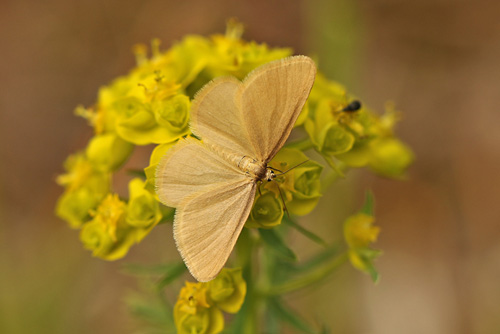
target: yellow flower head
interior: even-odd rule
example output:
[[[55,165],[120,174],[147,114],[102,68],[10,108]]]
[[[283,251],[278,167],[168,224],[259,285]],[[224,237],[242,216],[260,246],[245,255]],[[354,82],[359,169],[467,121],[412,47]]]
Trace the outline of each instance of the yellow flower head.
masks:
[[[376,241],[380,231],[380,227],[373,226],[374,220],[373,216],[362,213],[358,213],[348,218],[344,224],[344,235],[349,247],[348,255],[351,263],[356,268],[371,275],[371,276],[374,281],[378,281],[378,274],[373,265],[373,260],[380,255],[381,251],[370,248],[371,243]]]
[[[191,314],[195,314],[200,308],[209,308],[210,306],[207,301],[207,288],[206,284],[202,283],[197,283],[185,282],[185,287],[182,288],[176,305],[178,304],[181,311]]]
[[[216,307],[206,308],[200,309],[197,313],[193,314],[182,311],[177,305],[174,308],[174,319],[178,334],[216,334],[221,332],[224,328],[224,317],[221,311]]]
[[[76,153],[78,154],[71,155],[67,158],[64,164],[67,173],[62,175],[58,176],[56,180],[58,184],[65,186],[68,191],[73,191],[85,186],[93,189],[97,191],[107,189],[108,185],[107,180],[107,174],[96,171],[92,164],[83,153]]]
[[[117,194],[108,194],[98,207],[97,211],[93,213],[95,222],[97,221],[102,224],[104,229],[112,240],[116,241],[117,237],[116,233],[119,221],[123,218],[126,211],[126,203],[120,200]]]
[[[323,167],[314,161],[310,160],[306,155],[297,149],[283,148],[278,153],[271,162],[270,166],[287,173],[281,177],[277,177],[276,182],[270,182],[266,185],[266,189],[273,191],[276,195],[279,195],[278,185],[285,199],[287,208],[291,214],[300,215],[308,214],[317,204],[321,195],[321,184],[320,177]]]
[[[156,199],[155,195],[149,191],[145,189],[145,182],[138,178],[132,179],[129,184],[129,193],[130,197],[127,209],[126,221],[129,225],[140,228],[146,228],[154,226],[160,221],[162,217],[159,203]]]
[[[83,153],[80,153],[69,156],[64,165],[67,172],[56,179],[58,183],[66,187],[64,194],[58,200],[56,207],[56,214],[61,218],[67,221],[71,227],[78,228],[83,224],[90,219],[90,211],[96,208],[97,206],[109,191],[110,185],[110,175],[108,172],[100,171],[91,163]]]
[[[128,158],[132,152],[133,148],[133,145],[125,141],[113,133],[107,133],[105,134],[97,135],[92,138],[87,146],[86,153],[88,159],[96,169],[108,172],[118,169]]]
[[[221,311],[216,307],[209,305],[207,298],[207,283],[194,283],[186,282],[186,286],[181,289],[180,294],[174,309],[174,319],[178,333],[193,334],[191,333],[204,334],[215,334],[221,332],[224,327],[224,318]]]
[[[242,276],[242,269],[238,268],[230,269],[224,268],[215,279],[207,283],[208,285],[208,294],[210,298],[215,304],[218,307],[224,311],[230,313],[237,313],[240,309],[244,301],[246,293],[246,283]]]
[[[359,213],[352,216],[347,219],[344,225],[344,234],[347,242],[350,247],[355,248],[366,247],[377,240],[378,235],[380,231],[380,228],[376,226],[373,226],[374,222],[374,217],[363,213]]]
[[[282,200],[273,192],[269,191],[261,190],[263,195],[257,194],[248,220],[247,221],[245,226],[251,228],[270,228],[280,224],[283,217],[283,211]]]

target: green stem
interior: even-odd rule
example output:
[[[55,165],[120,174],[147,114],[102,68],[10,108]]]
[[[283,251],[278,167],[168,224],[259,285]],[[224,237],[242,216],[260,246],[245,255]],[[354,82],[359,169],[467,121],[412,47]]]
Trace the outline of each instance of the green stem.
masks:
[[[287,293],[298,290],[305,287],[317,282],[328,276],[328,275],[334,271],[347,261],[348,258],[347,253],[343,253],[325,265],[301,277],[273,287],[271,287],[266,291],[262,291],[263,295],[270,296],[281,295]]]
[[[307,139],[304,139],[289,143],[286,147],[289,148],[297,149],[303,151],[304,151],[313,147],[314,145],[311,140],[310,138],[305,138]]]
[[[344,171],[345,173],[348,169],[347,165],[343,163],[338,163],[340,164],[335,164],[336,169],[330,170],[326,176],[322,179],[321,184],[321,190],[323,194],[335,181],[341,177],[344,177]]]
[[[346,168],[341,166],[344,166],[342,165],[337,165],[331,156],[322,155],[324,159],[328,164],[338,175],[339,176],[343,178],[345,177],[342,169]]]
[[[240,312],[243,317],[239,327],[236,329],[238,333],[247,334],[253,334],[257,332],[258,324],[258,315],[257,311],[258,303],[257,296],[255,292],[256,288],[254,281],[255,281],[255,270],[252,257],[257,250],[258,239],[256,241],[249,229],[244,229],[237,243],[239,263],[243,265],[243,275],[247,283],[247,293],[245,298],[245,302]]]

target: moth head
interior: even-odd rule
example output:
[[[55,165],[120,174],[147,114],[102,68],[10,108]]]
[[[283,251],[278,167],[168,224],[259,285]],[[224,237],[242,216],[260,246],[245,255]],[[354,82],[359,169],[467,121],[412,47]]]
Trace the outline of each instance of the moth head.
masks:
[[[270,182],[274,179],[275,179],[277,175],[275,174],[273,170],[269,169],[267,169],[265,179],[269,182]]]

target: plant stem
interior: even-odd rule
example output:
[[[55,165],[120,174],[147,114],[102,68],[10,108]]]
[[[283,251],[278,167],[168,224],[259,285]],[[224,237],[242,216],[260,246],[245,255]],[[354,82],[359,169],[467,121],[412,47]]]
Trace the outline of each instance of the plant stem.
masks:
[[[313,147],[314,145],[309,137],[305,139],[300,140],[287,144],[288,149],[289,148],[297,149],[303,151],[304,151]]]
[[[241,311],[243,318],[242,321],[236,330],[238,333],[247,334],[253,334],[257,332],[258,325],[257,300],[255,281],[255,273],[252,258],[258,247],[254,247],[259,243],[254,239],[249,230],[244,229],[237,244],[239,261],[243,267],[243,275],[247,283],[247,292],[244,304]]]
[[[332,157],[324,155],[322,155],[324,159],[328,164],[338,175],[339,176],[343,178],[345,177],[343,171],[343,169],[345,169],[344,165],[339,164],[339,165],[336,164]]]
[[[270,288],[262,293],[267,296],[271,296],[280,295],[300,289],[322,280],[324,278],[334,271],[347,261],[348,258],[347,253],[343,253],[325,265],[320,267],[316,270],[309,273],[304,276]]]

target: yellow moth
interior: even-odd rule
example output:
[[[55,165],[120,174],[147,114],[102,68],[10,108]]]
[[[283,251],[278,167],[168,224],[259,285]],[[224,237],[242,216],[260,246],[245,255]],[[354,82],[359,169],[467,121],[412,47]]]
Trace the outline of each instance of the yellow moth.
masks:
[[[232,77],[221,77],[210,82],[199,91],[193,100],[191,114],[191,130],[202,142],[193,138],[181,139],[162,159],[156,171],[156,188],[160,201],[168,206],[177,208],[174,223],[174,237],[178,249],[191,274],[199,281],[209,281],[216,277],[226,262],[250,213],[259,181],[271,181],[276,175],[266,166],[285,143],[300,113],[313,85],[316,69],[314,62],[306,56],[295,56],[266,64],[256,69],[242,82]]]

